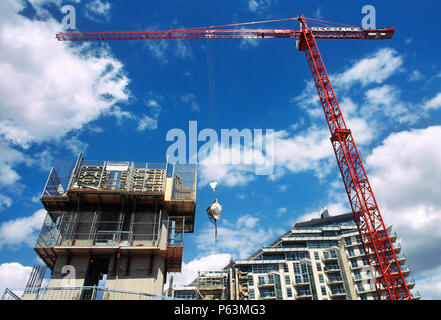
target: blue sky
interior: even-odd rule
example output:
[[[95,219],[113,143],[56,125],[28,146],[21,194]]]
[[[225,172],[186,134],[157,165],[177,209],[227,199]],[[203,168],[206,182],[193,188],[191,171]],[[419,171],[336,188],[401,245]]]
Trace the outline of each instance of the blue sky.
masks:
[[[115,1],[7,0],[0,4],[0,133],[0,287],[16,285],[23,281],[37,257],[32,248],[44,215],[38,199],[54,159],[75,157],[81,150],[88,160],[120,160],[150,162],[165,162],[167,147],[166,134],[170,129],[179,128],[187,132],[189,121],[197,120],[199,129],[275,129],[275,173],[270,176],[256,176],[248,167],[234,166],[214,169],[219,183],[216,194],[224,208],[219,226],[219,241],[214,243],[214,231],[204,211],[214,198],[206,182],[212,178],[200,165],[195,233],[185,236],[183,275],[175,277],[181,282],[189,281],[198,268],[221,268],[231,257],[242,258],[272,241],[298,221],[315,217],[323,206],[328,206],[331,214],[347,213],[349,209],[325,122],[304,53],[296,51],[294,41],[289,39],[217,40],[116,41],[103,43],[75,44],[61,43],[55,40],[55,33],[61,31],[62,5],[71,4],[76,8],[76,27],[80,31],[164,30],[293,17],[299,15],[359,26],[363,17],[360,9],[367,4],[375,5],[377,27],[395,27],[394,39],[385,41],[321,40],[318,44],[348,124],[353,132],[386,224],[393,225],[423,298],[441,298],[441,254],[439,246],[441,221],[441,170],[439,164],[441,160],[441,67],[439,60],[441,31],[437,23],[440,6],[437,2],[420,1],[418,7],[412,2],[316,1],[300,2],[273,0],[131,2]],[[292,21],[261,26],[298,29],[298,22]],[[213,81],[215,105],[210,104],[209,78]]]

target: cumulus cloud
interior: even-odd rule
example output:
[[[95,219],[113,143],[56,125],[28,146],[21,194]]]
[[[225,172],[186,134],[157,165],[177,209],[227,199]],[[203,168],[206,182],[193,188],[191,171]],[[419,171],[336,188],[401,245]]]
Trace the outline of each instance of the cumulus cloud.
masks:
[[[147,48],[148,52],[161,63],[165,64],[169,62],[169,57],[176,57],[182,59],[190,59],[194,56],[192,48],[190,44],[187,39],[176,39],[171,42],[165,39],[158,40],[146,41],[145,40],[144,44]],[[155,30],[157,27],[148,27],[144,30]]]
[[[113,57],[106,46],[95,47],[90,44],[79,46],[72,46],[55,40],[54,35],[62,29],[60,24],[50,16],[45,20],[31,20],[21,15],[7,3],[17,4],[17,1],[4,2],[0,3],[1,18],[0,25],[0,72],[3,76],[0,80],[0,95],[2,99],[0,106],[0,134],[7,140],[26,148],[31,143],[58,139],[73,130],[80,129],[87,123],[96,119],[117,102],[126,102],[129,97],[127,86],[129,81],[123,70],[123,64]]]
[[[138,131],[151,130],[156,130],[158,127],[158,118],[160,114],[162,108],[156,100],[150,99],[149,99],[147,103],[147,107],[148,109],[149,115],[143,115],[141,119],[138,121],[138,125],[137,129]]]
[[[17,262],[10,263],[4,263],[0,265],[0,297],[3,293],[5,288],[24,288],[30,275],[32,271],[32,267],[24,266]]]
[[[333,79],[334,85],[348,88],[358,83],[363,86],[371,84],[380,84],[399,71],[403,63],[403,57],[397,53],[394,49],[388,48],[382,48],[375,53],[354,63],[351,67],[342,73],[332,77]]]
[[[100,22],[104,21],[109,22],[111,18],[111,8],[112,6],[110,2],[101,0],[93,0],[89,2],[87,2],[85,7],[86,9],[85,13],[86,17],[92,20],[98,22]]]
[[[381,145],[375,148],[366,160],[370,181],[386,224],[394,226],[403,247],[403,251],[412,270],[414,276],[424,275],[429,278],[436,277],[435,269],[441,267],[441,250],[439,246],[441,239],[439,231],[441,227],[441,198],[439,194],[439,187],[441,183],[441,149],[439,145],[441,138],[441,126],[431,126],[423,129],[416,129],[390,134]],[[423,281],[423,286],[428,283]]]
[[[12,199],[10,197],[0,194],[0,211],[9,207],[12,205]]]
[[[207,254],[223,253],[227,252],[232,255],[235,259],[240,258],[245,258],[254,251],[267,244],[276,236],[276,231],[270,228],[263,228],[259,222],[260,218],[247,214],[239,217],[236,221],[222,220],[218,223],[218,241],[214,242],[214,226],[208,223],[200,234],[196,237],[197,247],[203,254]]]
[[[423,104],[423,109],[427,111],[428,110],[435,110],[441,108],[441,92],[440,92],[433,98],[427,101]]]
[[[198,271],[210,271],[219,270],[226,266],[230,261],[232,257],[229,253],[215,253],[199,258],[194,259],[188,263],[183,263],[181,273],[173,273],[173,281],[174,285],[187,285],[191,283],[198,275]],[[170,279],[170,275],[168,278]],[[164,287],[168,287],[167,285]]]
[[[30,164],[31,162],[30,158],[21,152],[15,149],[11,148],[8,144],[0,140],[0,187],[4,187],[14,185],[20,180],[20,176],[15,168],[18,165],[23,163]]]
[[[43,223],[44,219],[46,215],[46,210],[40,209],[32,214],[31,216],[23,217],[3,222],[0,226],[0,250],[4,247],[8,247],[12,249],[15,249],[23,245],[33,246],[35,244],[37,233],[40,229]]]
[[[268,10],[272,2],[272,0],[248,0],[248,10],[257,15],[260,15],[265,14]]]

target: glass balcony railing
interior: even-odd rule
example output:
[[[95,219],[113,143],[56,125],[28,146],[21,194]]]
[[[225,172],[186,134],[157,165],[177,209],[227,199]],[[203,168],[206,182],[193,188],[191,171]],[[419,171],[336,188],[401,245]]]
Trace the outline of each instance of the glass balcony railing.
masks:
[[[346,294],[345,290],[343,289],[339,289],[341,290],[331,290],[331,295],[341,295]]]
[[[341,270],[340,269],[339,265],[335,264],[331,265],[326,265],[324,268],[325,273],[327,271]]]

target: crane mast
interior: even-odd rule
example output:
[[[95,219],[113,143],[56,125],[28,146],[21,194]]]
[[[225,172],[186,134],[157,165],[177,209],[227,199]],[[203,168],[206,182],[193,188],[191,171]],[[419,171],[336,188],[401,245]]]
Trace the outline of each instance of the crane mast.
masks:
[[[216,29],[220,26],[201,28],[160,31],[89,32],[59,33],[55,37],[60,41],[136,40],[175,39],[223,39],[264,38],[288,38],[297,39],[296,46],[299,51],[304,51],[309,65],[331,135],[331,141],[360,237],[368,264],[374,269],[375,289],[379,299],[400,300],[411,300],[411,295],[375,198],[360,156],[351,132],[347,126],[340,108],[333,88],[315,39],[392,39],[394,28],[371,30],[363,30],[357,27],[309,27],[306,20],[313,20],[302,16],[297,18],[274,20],[270,21],[299,20],[300,29]],[[225,26],[235,26],[239,24]]]
[[[298,50],[305,51],[306,56],[320,100],[331,135],[331,141],[355,220],[368,263],[375,268],[375,286],[379,299],[391,299],[395,300],[412,299],[399,263],[376,201],[360,156],[351,132],[347,127],[315,39],[314,32],[309,29],[304,18],[298,18],[301,25],[301,36],[297,43]]]

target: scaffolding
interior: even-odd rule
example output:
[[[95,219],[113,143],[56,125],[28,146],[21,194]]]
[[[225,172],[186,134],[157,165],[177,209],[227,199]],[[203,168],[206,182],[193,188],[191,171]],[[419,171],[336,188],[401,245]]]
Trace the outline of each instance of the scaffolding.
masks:
[[[151,253],[155,251],[167,258],[167,267],[170,272],[179,272],[182,264],[184,233],[193,232],[196,204],[196,188],[197,178],[196,165],[118,161],[85,160],[80,153],[77,159],[59,159],[55,161],[41,195],[41,200],[48,213],[35,246],[35,250],[47,265],[52,269],[59,254],[69,254],[73,252],[83,252],[97,253],[108,247],[111,254],[122,251],[130,255],[128,250],[138,249],[137,252]]]

